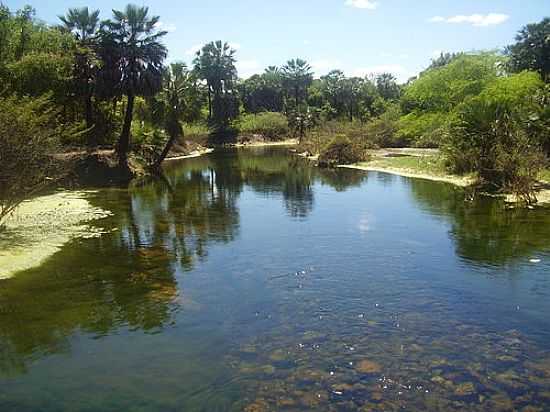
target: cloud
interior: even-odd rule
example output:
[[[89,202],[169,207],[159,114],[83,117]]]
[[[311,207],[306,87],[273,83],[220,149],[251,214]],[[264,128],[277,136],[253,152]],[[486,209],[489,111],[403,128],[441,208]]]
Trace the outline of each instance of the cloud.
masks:
[[[155,26],[157,30],[165,31],[171,33],[171,32],[175,32],[177,28],[175,24],[168,23],[162,22],[164,21],[158,21]]]
[[[345,4],[348,6],[356,8],[373,10],[377,8],[378,7],[378,3],[372,0],[346,0]]]
[[[436,23],[461,24],[470,24],[474,26],[480,27],[484,27],[501,24],[507,21],[511,17],[505,14],[494,13],[490,13],[485,15],[480,14],[464,15],[458,15],[449,17],[435,16],[429,19],[429,22]]]
[[[397,64],[385,64],[383,65],[379,65],[364,67],[356,68],[351,71],[350,75],[357,77],[364,77],[370,75],[377,75],[383,73],[391,73],[396,77],[399,82],[405,82],[414,75],[408,69],[401,65]]]
[[[242,61],[237,61],[235,65],[239,74],[239,77],[245,79],[250,77],[255,74],[258,74],[263,72],[261,63],[256,60],[240,60]]]

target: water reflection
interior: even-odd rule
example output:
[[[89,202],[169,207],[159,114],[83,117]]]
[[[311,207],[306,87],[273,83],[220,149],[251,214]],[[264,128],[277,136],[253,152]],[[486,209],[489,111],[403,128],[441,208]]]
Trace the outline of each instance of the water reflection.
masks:
[[[548,209],[542,208],[531,210],[523,208],[508,209],[502,200],[480,196],[473,201],[466,201],[464,190],[445,184],[437,184],[424,180],[403,178],[410,188],[412,196],[427,212],[448,222],[451,226],[450,234],[454,242],[456,254],[467,261],[477,264],[496,266],[508,264],[521,260],[525,262],[541,253],[549,252],[550,248],[550,214]]]
[[[0,391],[0,405],[20,405],[30,392],[37,401],[26,410],[40,408],[52,369],[70,370],[52,385],[55,395],[66,398],[66,387],[76,381],[97,385],[92,391],[97,409],[200,410],[355,410],[359,409],[458,410],[468,405],[474,410],[491,410],[512,402],[520,409],[530,403],[540,407],[550,386],[550,360],[546,316],[535,317],[525,306],[538,307],[532,285],[536,283],[541,297],[550,290],[540,267],[532,272],[517,264],[518,277],[528,280],[511,288],[480,276],[489,265],[496,274],[519,261],[544,252],[550,244],[548,211],[505,211],[502,204],[489,198],[465,203],[463,190],[445,184],[349,170],[320,170],[278,148],[219,151],[204,157],[168,163],[163,180],[144,181],[127,190],[102,190],[90,200],[114,215],[96,224],[113,231],[99,238],[74,241],[42,266],[0,283],[0,386],[11,390]],[[112,361],[119,366],[110,381],[101,379]],[[89,392],[81,388],[72,395],[80,404]],[[131,374],[137,363],[144,378],[137,382]],[[87,357],[88,350],[101,351],[97,358]],[[91,364],[98,366],[94,372],[81,372]],[[67,409],[52,401],[50,410]],[[481,402],[478,393],[489,397],[489,404]],[[545,360],[534,365],[532,358]]]

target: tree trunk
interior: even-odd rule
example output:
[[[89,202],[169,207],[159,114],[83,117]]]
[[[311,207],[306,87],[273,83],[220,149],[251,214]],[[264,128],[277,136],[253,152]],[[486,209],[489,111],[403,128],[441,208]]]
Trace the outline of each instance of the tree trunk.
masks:
[[[85,96],[85,118],[88,137],[88,146],[93,147],[97,145],[96,136],[92,129],[94,125],[93,122],[93,114],[92,97],[90,93]]]
[[[211,89],[209,85],[208,87],[208,101],[209,115],[209,119],[212,119],[212,104]]]
[[[158,158],[155,162],[152,167],[152,170],[155,172],[159,171],[162,163],[163,162],[175,143],[179,136],[179,135],[175,133],[170,136],[170,137],[163,149],[163,150]]]
[[[126,168],[129,166],[127,161],[130,142],[130,136],[133,113],[134,101],[135,97],[133,93],[129,92],[127,96],[127,105],[126,109],[124,122],[122,130],[116,149],[118,155],[119,161],[119,166]]]

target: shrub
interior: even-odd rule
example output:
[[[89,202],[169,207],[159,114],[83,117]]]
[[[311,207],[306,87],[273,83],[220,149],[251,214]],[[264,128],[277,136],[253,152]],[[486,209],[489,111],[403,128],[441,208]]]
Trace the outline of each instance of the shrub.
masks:
[[[47,98],[34,98],[0,97],[0,226],[3,219],[9,214],[24,200],[44,188],[54,180],[61,176],[62,170],[59,160],[54,159],[53,155],[58,148],[60,134],[56,122],[56,114]]]
[[[236,125],[241,134],[256,134],[261,135],[265,138],[271,140],[281,140],[289,135],[289,128],[287,119],[283,114],[274,112],[263,112],[258,114],[248,114],[242,115]]]
[[[337,135],[331,142],[322,149],[319,158],[319,166],[332,167],[339,165],[351,164],[366,160],[368,156],[366,147],[359,142],[351,140],[344,135]]]
[[[498,190],[510,191],[529,201],[531,197],[532,188],[541,169],[543,158],[541,147],[542,138],[537,133],[536,122],[540,119],[543,108],[535,97],[542,88],[543,84],[538,74],[531,72],[525,72],[516,75],[497,79],[484,90],[479,96],[470,98],[459,107],[457,118],[451,126],[449,140],[445,150],[450,167],[456,172],[476,172],[482,182]]]
[[[400,118],[398,125],[399,129],[397,133],[397,140],[405,145],[409,145],[417,147],[430,148],[437,148],[443,143],[448,132],[448,128],[453,114],[438,112],[418,113],[414,112]]]
[[[409,145],[410,142],[398,135],[398,123],[401,113],[399,107],[394,104],[388,106],[386,111],[367,125],[366,133],[373,144],[377,145],[379,147],[404,147]]]

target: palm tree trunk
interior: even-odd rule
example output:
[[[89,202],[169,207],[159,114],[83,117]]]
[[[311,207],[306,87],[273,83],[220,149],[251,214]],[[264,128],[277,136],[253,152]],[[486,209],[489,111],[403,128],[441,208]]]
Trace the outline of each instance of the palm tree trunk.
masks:
[[[168,141],[164,147],[163,150],[158,158],[154,164],[153,163],[152,169],[154,172],[159,171],[162,163],[163,162],[175,143],[179,136],[175,133],[170,136],[170,137]]]
[[[88,146],[92,147],[97,145],[96,137],[92,130],[93,124],[93,115],[92,96],[88,93],[85,98],[85,118],[88,137]]]
[[[133,93],[129,92],[127,95],[127,105],[126,109],[124,122],[122,130],[117,146],[116,151],[118,155],[119,161],[119,166],[126,168],[129,166],[127,161],[130,142],[130,135],[132,119],[133,115],[134,101],[135,97]]]

